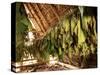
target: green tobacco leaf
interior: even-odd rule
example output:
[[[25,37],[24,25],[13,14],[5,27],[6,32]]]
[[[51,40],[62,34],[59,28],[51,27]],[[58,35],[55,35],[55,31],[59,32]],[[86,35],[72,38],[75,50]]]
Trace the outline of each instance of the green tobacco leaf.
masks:
[[[59,47],[59,55],[63,54],[62,53],[61,47]]]
[[[78,44],[83,44],[81,43],[85,42],[85,40],[86,38],[84,33],[80,25],[80,21],[78,21]]]

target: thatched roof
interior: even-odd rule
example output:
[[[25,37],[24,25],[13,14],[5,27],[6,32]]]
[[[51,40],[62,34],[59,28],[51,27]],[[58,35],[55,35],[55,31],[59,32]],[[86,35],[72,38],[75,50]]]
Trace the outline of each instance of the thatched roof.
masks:
[[[26,12],[28,16],[28,18],[30,21],[32,25],[32,26],[36,31],[37,32],[41,33],[39,34],[40,36],[44,35],[44,34],[48,29],[49,28],[55,25],[56,25],[57,21],[58,23],[64,15],[69,15],[73,13],[75,8],[74,7],[74,6],[63,5],[51,4],[44,4],[40,3],[42,4],[36,3],[24,3],[24,5]]]

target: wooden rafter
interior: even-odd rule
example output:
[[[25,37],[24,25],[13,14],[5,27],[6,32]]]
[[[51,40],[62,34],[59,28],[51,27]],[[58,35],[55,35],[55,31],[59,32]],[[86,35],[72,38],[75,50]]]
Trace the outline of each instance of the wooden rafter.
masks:
[[[40,18],[41,18],[45,29],[46,29],[50,26],[49,25],[46,19],[45,18],[44,14],[42,13],[40,9],[38,4],[35,4],[35,6],[40,16]]]
[[[30,15],[32,17],[30,18],[31,17],[28,18],[33,26],[35,26],[32,28],[35,28],[36,32],[40,35],[46,36],[45,35],[45,34],[48,30],[49,28],[54,26],[62,19],[64,15],[71,15],[74,11],[75,7],[73,10],[73,7],[69,6],[60,5],[46,4],[31,3],[24,3],[24,5],[25,9],[29,12],[27,13],[26,11],[27,15]],[[72,8],[72,12],[71,10]]]
[[[59,22],[60,18],[57,12],[53,7],[52,5],[49,5],[51,9],[54,13],[58,19]]]
[[[42,32],[46,32],[45,31],[42,25],[41,21],[38,16],[37,14],[32,7],[31,4],[27,3],[29,4],[27,4],[30,10],[30,11],[38,24]]]
[[[35,31],[41,31],[41,30],[38,26],[34,18],[33,17],[33,16],[28,7],[27,4],[24,4],[24,5],[26,12],[27,16],[28,14],[28,18],[31,23],[33,28],[38,30]]]

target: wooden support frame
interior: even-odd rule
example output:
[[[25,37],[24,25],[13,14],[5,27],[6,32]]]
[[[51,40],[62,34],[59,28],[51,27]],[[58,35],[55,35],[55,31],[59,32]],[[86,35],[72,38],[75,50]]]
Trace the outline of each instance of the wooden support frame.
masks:
[[[29,9],[32,14],[34,18],[38,24],[40,28],[43,33],[45,32],[44,27],[43,29],[42,24],[38,16],[34,10],[33,9],[31,5],[32,4],[27,4],[29,8]]]
[[[60,18],[57,12],[53,7],[52,5],[49,5],[51,9],[54,13],[55,15],[58,19],[59,22]]]
[[[41,11],[38,4],[34,4],[39,14],[41,19],[42,19],[42,22],[44,26],[45,30],[47,30],[49,26],[49,24],[46,19],[44,15]]]
[[[27,5],[28,4],[23,4],[25,8],[26,12],[26,13],[28,16],[28,18],[31,23],[33,28],[38,30],[35,31],[41,31],[41,29],[39,28],[37,23],[29,9]]]

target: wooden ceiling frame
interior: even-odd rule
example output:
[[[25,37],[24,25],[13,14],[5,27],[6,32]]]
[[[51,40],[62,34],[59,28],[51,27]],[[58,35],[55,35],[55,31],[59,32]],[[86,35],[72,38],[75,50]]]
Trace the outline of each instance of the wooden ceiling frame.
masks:
[[[73,13],[75,8],[72,6],[65,5],[51,4],[44,4],[40,3],[42,4],[38,3],[23,3],[26,11],[27,15],[30,15],[32,17],[30,18],[31,17],[28,18],[35,29],[38,34],[39,32],[45,34],[48,30],[50,27],[55,26],[55,24],[61,20],[62,16],[65,16],[66,14],[69,15]],[[60,6],[59,7],[59,8],[56,7]]]

